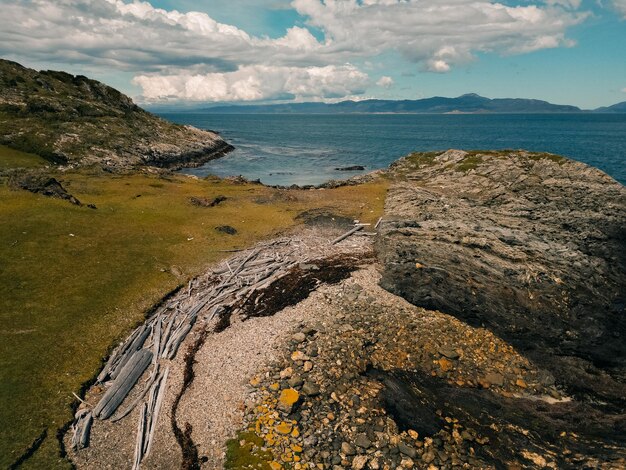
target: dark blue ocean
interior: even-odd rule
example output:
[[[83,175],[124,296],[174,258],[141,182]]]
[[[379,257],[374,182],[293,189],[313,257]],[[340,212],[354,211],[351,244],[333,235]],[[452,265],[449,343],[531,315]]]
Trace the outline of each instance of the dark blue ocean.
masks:
[[[413,151],[445,150],[449,148],[470,149],[522,149],[555,153],[583,162],[601,169],[622,183],[626,185],[626,114],[614,115],[587,114],[529,115],[340,115],[255,115],[168,113],[161,116],[173,121],[219,132],[225,139],[236,147],[235,151],[220,159],[212,161],[199,168],[182,170],[200,176],[211,174],[221,176],[240,175],[272,185],[319,184],[331,179],[345,178],[360,173],[334,170],[339,167],[362,165],[369,171],[387,166],[396,159]]]

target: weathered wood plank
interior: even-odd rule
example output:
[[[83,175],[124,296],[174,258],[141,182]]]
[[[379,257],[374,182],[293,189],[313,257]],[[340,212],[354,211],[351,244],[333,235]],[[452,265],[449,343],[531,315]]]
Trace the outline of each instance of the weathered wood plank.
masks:
[[[152,352],[146,349],[141,349],[133,354],[111,386],[105,393],[94,409],[94,416],[102,419],[106,419],[113,414],[151,362],[152,358]]]

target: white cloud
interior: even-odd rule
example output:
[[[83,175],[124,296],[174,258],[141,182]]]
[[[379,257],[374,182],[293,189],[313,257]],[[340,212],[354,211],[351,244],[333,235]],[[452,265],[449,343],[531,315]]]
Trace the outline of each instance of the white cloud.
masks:
[[[385,88],[390,88],[394,85],[394,81],[392,77],[386,76],[382,76],[376,83],[377,86]]]
[[[549,5],[559,5],[565,8],[573,9],[577,9],[581,7],[582,0],[546,0],[545,3]]]
[[[396,50],[409,60],[420,63],[429,71],[444,72],[451,70],[453,66],[471,61],[476,52],[497,52],[506,54],[525,53],[541,49],[573,45],[565,36],[567,28],[584,20],[589,15],[566,10],[556,3],[576,5],[576,1],[561,1],[547,6],[541,4],[511,7],[497,2],[481,0],[366,0],[325,1],[316,0],[294,0],[292,4],[299,13],[307,17],[310,24],[325,31],[327,43],[326,48],[338,51],[349,50],[354,54],[370,54],[387,50]]]
[[[612,0],[613,6],[622,17],[622,19],[626,19],[626,0]]]
[[[299,101],[320,98],[333,99],[363,93],[368,82],[368,76],[352,65],[316,67],[295,67],[252,65],[242,67],[236,71],[223,73],[160,75],[139,75],[133,80],[144,89],[144,99],[154,101],[160,101],[170,99],[181,99],[191,101],[253,101],[277,99],[292,99]]]
[[[79,64],[99,68],[104,71],[123,70],[133,72],[146,97],[167,96],[182,99],[231,99],[254,100],[277,96],[309,96],[313,89],[329,98],[343,92],[353,95],[363,91],[367,76],[353,66],[344,66],[349,62],[362,62],[387,52],[397,52],[423,70],[444,73],[473,60],[477,53],[492,52],[507,54],[529,53],[535,50],[573,45],[566,37],[567,29],[585,19],[586,14],[575,11],[581,0],[530,0],[522,6],[509,6],[494,0],[322,0],[293,0],[290,6],[307,19],[307,27],[292,26],[278,39],[254,36],[235,26],[220,23],[201,11],[184,13],[156,8],[146,1],[110,0],[0,0],[0,55],[43,63]],[[322,31],[323,39],[319,40],[308,30],[309,25]],[[623,5],[626,13],[626,0],[612,0],[616,6]],[[271,76],[279,86],[268,82]]]

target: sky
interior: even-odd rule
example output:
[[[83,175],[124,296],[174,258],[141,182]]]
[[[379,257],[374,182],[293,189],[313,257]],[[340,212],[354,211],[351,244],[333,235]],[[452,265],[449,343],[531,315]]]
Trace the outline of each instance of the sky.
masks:
[[[0,56],[33,68],[62,70],[98,79],[126,93],[142,104],[258,103],[382,99],[409,99],[477,93],[491,98],[506,97],[534,98],[589,109],[626,101],[626,0],[173,0],[0,0]]]

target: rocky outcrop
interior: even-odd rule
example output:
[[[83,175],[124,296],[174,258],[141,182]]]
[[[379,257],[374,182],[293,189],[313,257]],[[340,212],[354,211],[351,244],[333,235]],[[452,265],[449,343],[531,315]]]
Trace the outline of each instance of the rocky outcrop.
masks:
[[[626,297],[626,188],[599,170],[554,155],[519,152],[467,152],[451,150],[443,153],[414,154],[399,161],[390,170],[397,179],[390,190],[386,204],[386,219],[376,245],[384,268],[381,286],[417,305],[449,313],[473,325],[482,325],[515,346],[540,366],[553,374],[559,385],[578,398],[602,403],[608,412],[623,413],[623,398],[626,394],[626,322],[624,308]]]
[[[79,165],[102,164],[115,167],[150,165],[162,167],[196,166],[233,149],[220,136],[213,132],[171,123],[141,109],[127,96],[104,84],[80,75],[76,76],[56,71],[36,71],[6,60],[0,60],[0,143],[21,150],[37,154],[54,163]]]

